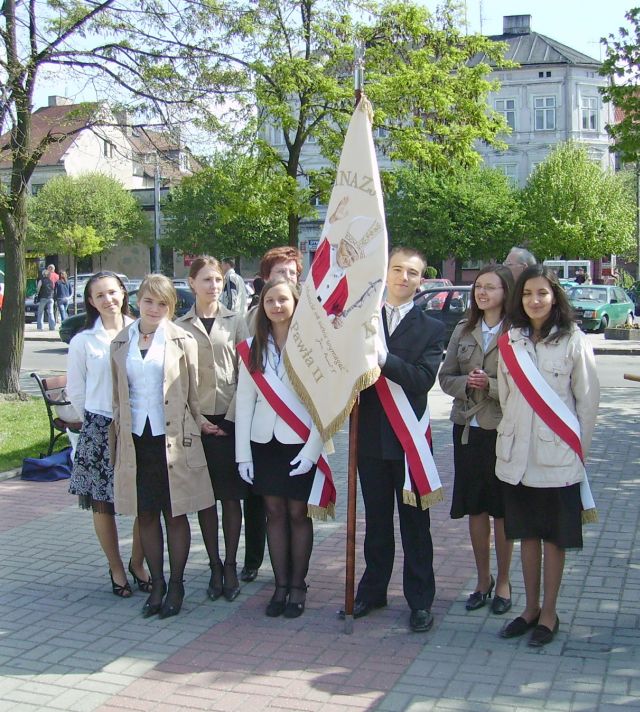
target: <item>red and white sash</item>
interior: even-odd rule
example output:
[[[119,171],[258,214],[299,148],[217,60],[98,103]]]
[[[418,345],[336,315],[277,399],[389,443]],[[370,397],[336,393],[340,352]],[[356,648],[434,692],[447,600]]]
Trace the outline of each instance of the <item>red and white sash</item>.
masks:
[[[237,345],[237,350],[254,382],[259,390],[273,409],[302,440],[307,441],[311,431],[312,419],[293,391],[286,386],[281,380],[269,372],[251,371],[249,367],[249,355],[252,338]],[[332,473],[328,462],[323,452],[318,461],[310,495],[308,501],[308,511],[310,516],[326,520],[327,515],[335,517],[336,490],[332,478]]]
[[[404,391],[400,385],[381,375],[375,384],[376,391],[394,432],[401,444],[405,454],[405,480],[403,490],[403,502],[417,507],[416,491],[423,509],[443,500],[442,486],[431,450],[431,431],[429,410],[427,406],[422,416],[418,419]]]
[[[574,451],[579,458],[584,469],[584,458],[582,449],[580,425],[576,416],[543,377],[525,347],[521,343],[514,346],[508,333],[504,333],[498,340],[500,354],[514,382],[532,409],[550,429]],[[580,489],[583,509],[582,516],[583,521],[597,521],[597,513],[585,470]]]

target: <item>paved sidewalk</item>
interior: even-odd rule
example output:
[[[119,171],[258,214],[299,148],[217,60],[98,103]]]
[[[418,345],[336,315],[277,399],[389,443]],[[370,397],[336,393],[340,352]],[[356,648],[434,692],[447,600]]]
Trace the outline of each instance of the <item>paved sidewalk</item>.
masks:
[[[337,520],[316,524],[316,539],[310,570],[307,612],[297,620],[267,619],[263,612],[273,589],[268,563],[234,603],[207,600],[208,566],[196,519],[192,517],[193,544],[186,575],[187,598],[181,615],[166,621],[141,619],[142,593],[124,601],[111,595],[105,563],[94,536],[90,515],[77,509],[65,482],[38,484],[11,480],[0,483],[0,550],[3,556],[0,583],[0,710],[67,710],[112,712],[126,710],[311,710],[506,711],[640,710],[640,575],[638,527],[640,444],[637,394],[634,388],[606,389],[588,470],[602,521],[585,529],[585,550],[569,553],[559,606],[561,629],[556,641],[542,651],[529,650],[525,640],[503,641],[496,634],[504,621],[484,609],[468,614],[463,602],[475,583],[473,560],[465,522],[448,519],[452,479],[452,454],[447,397],[436,393],[432,400],[436,454],[448,500],[432,509],[437,589],[434,630],[422,636],[407,631],[408,612],[402,594],[400,565],[396,565],[387,608],[355,623],[353,635],[345,635],[336,615],[343,598],[346,433],[336,438],[337,454],[332,459],[340,496]],[[523,605],[523,588],[517,551],[512,572],[515,616]],[[130,548],[131,519],[117,519],[127,559]],[[362,570],[362,517],[358,523],[357,577]]]

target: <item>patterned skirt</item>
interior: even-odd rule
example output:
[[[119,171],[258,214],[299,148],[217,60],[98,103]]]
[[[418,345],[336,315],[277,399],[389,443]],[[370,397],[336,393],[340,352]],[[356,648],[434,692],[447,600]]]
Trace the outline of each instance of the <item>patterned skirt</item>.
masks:
[[[109,458],[109,451],[108,432],[111,418],[85,411],[84,420],[76,449],[69,489],[70,494],[78,495],[80,508],[91,509],[95,512],[102,513],[114,514],[114,471]]]

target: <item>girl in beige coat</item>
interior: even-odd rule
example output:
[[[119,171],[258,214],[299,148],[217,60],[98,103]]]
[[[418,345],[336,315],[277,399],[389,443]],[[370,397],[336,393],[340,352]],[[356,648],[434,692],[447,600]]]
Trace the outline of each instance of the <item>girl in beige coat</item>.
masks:
[[[123,330],[112,342],[111,350],[114,396],[111,441],[115,474],[115,510],[121,514],[138,515],[141,541],[152,578],[152,592],[143,608],[144,618],[159,613],[162,618],[176,615],[180,610],[184,594],[183,575],[190,547],[190,530],[186,513],[212,506],[214,499],[201,440],[201,432],[210,432],[211,426],[200,413],[197,389],[197,346],[192,336],[170,322],[175,309],[176,293],[169,279],[161,275],[153,274],[146,277],[137,293],[141,318]],[[163,537],[160,519],[161,511],[165,520],[170,566],[170,579],[167,591],[163,570]]]
[[[497,340],[505,328],[505,309],[513,281],[511,271],[504,266],[490,265],[480,270],[473,285],[469,315],[455,329],[447,347],[446,357],[440,371],[439,380],[443,391],[454,397],[451,419],[453,423],[455,479],[451,510],[451,518],[469,517],[469,531],[477,569],[476,589],[467,598],[466,609],[472,611],[485,606],[496,586],[496,594],[491,605],[492,612],[499,615],[506,613],[511,607],[511,589],[509,573],[513,544],[506,540],[504,530],[504,507],[501,482],[495,476],[495,456],[496,429],[502,416],[498,394],[497,374],[498,354]],[[497,570],[497,581],[490,572],[491,517],[493,517]]]
[[[218,540],[218,515],[216,505],[199,511],[198,519],[209,558],[211,574],[207,594],[214,601],[223,595],[229,601],[233,601],[240,591],[236,568],[236,558],[242,523],[241,501],[246,497],[248,486],[240,477],[235,462],[235,448],[233,415],[230,411],[235,396],[238,368],[237,344],[247,339],[249,334],[244,315],[232,312],[218,301],[223,287],[223,275],[220,263],[214,257],[200,256],[193,261],[189,274],[189,283],[197,299],[191,310],[176,322],[193,336],[198,346],[198,390],[201,410],[204,416],[216,428],[213,435],[204,434],[202,439],[215,497],[222,502],[222,523],[225,545],[225,557],[224,566],[220,558]]]

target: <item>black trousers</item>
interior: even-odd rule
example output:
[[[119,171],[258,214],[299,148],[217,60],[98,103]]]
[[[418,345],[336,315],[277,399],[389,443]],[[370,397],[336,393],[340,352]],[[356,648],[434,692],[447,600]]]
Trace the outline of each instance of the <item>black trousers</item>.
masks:
[[[245,552],[244,567],[251,569],[259,569],[263,562],[266,538],[266,516],[264,506],[264,502],[262,496],[254,494],[250,486],[248,492],[243,504],[244,512],[245,540]]]
[[[412,610],[423,609],[430,610],[435,596],[435,581],[433,569],[433,550],[430,528],[429,510],[404,504],[402,494],[404,479],[404,460],[384,460],[361,455],[358,459],[359,476],[365,508],[366,524],[364,551],[366,568],[358,586],[356,600],[378,604],[386,601],[387,591],[393,568],[395,550],[394,531],[394,495],[397,502],[404,557],[403,574],[403,591],[408,604]]]

